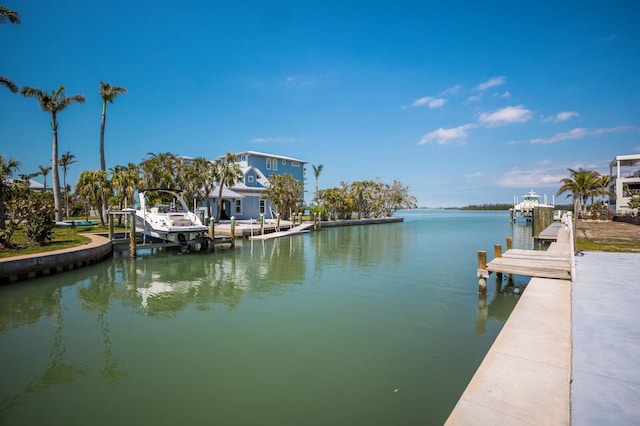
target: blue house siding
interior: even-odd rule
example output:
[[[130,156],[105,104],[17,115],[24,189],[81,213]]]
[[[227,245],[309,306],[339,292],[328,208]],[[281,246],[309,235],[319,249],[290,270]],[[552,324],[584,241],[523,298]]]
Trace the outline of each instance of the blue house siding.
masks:
[[[304,189],[305,177],[305,161],[289,157],[251,151],[237,153],[236,161],[243,170],[244,175],[242,181],[229,189],[238,195],[238,198],[226,198],[222,201],[226,204],[225,214],[234,216],[238,220],[258,219],[261,213],[260,208],[261,200],[263,200],[265,218],[271,218],[272,205],[269,200],[262,199],[262,193],[265,188],[266,180],[273,174],[289,174],[295,179],[301,182]],[[212,194],[211,200],[212,210],[212,216],[216,216],[217,208],[217,194]],[[198,206],[206,206],[206,201],[201,201]]]

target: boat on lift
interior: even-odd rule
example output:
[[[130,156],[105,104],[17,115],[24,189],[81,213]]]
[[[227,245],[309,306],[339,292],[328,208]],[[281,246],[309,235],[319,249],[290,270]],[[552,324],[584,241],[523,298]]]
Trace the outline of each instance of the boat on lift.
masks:
[[[188,247],[197,242],[208,230],[197,215],[189,210],[181,190],[157,188],[139,189],[139,207],[135,210],[136,222],[136,231],[142,233],[144,237],[178,243],[183,247]]]
[[[531,190],[530,192],[521,196],[521,200],[515,199],[514,202],[514,206],[510,210],[510,217],[513,222],[515,222],[518,216],[523,217],[528,221],[532,221],[534,209],[536,207],[554,207],[554,204],[547,204],[546,195],[543,203],[541,200],[542,196]]]

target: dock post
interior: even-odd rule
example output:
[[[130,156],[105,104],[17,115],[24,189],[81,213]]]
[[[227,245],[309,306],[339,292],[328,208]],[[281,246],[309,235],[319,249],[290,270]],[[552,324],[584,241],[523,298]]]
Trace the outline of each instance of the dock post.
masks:
[[[113,241],[114,225],[114,215],[110,213],[108,216],[108,236],[111,241]]]
[[[129,217],[130,225],[130,257],[135,259],[137,255],[136,250],[136,233],[135,220],[136,218],[134,213],[130,213]]]
[[[230,224],[231,244],[231,248],[234,248],[235,246],[235,217],[232,216],[230,220]]]
[[[486,270],[486,251],[477,251],[478,261],[478,272],[477,270],[479,280],[478,285],[478,290],[480,295],[486,295],[487,291],[486,286],[486,280],[488,273]]]
[[[494,247],[494,257],[497,258],[501,258],[502,256],[502,246],[499,244],[495,244]],[[502,282],[503,275],[501,272],[497,272],[496,275],[496,281]]]
[[[280,229],[280,213],[276,213],[276,229],[279,233]]]
[[[259,221],[260,219],[260,234],[263,235],[264,235],[264,214],[261,213],[260,216]]]
[[[511,237],[507,237],[506,240],[507,251],[513,249],[513,238]],[[507,274],[507,285],[513,285],[513,277],[511,273]]]

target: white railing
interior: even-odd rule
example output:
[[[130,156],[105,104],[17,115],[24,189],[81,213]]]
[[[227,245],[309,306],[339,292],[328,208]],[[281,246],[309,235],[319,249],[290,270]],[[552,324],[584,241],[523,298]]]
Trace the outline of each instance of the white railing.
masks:
[[[568,212],[566,216],[565,225],[569,235],[570,260],[571,270],[571,278],[573,282],[575,279],[575,249],[574,236],[573,217],[571,212]]]

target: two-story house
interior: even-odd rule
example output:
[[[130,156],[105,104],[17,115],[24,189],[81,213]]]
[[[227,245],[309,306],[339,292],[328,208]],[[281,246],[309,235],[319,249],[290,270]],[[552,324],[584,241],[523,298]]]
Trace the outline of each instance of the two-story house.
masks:
[[[252,151],[236,152],[236,161],[239,165],[243,175],[242,180],[233,186],[223,188],[223,208],[220,220],[227,220],[232,216],[239,220],[256,219],[262,214],[267,218],[272,218],[275,213],[269,201],[262,196],[263,191],[269,186],[269,176],[273,174],[289,174],[304,185],[305,177],[305,166],[307,162],[302,160],[285,156]],[[214,216],[217,209],[219,186],[210,195]]]
[[[632,155],[620,155],[615,157],[610,163],[610,175],[611,179],[609,188],[613,196],[614,193],[616,197],[610,196],[609,205],[609,209],[616,214],[624,214],[632,212],[628,207],[629,200],[634,196],[640,196],[640,154]]]

